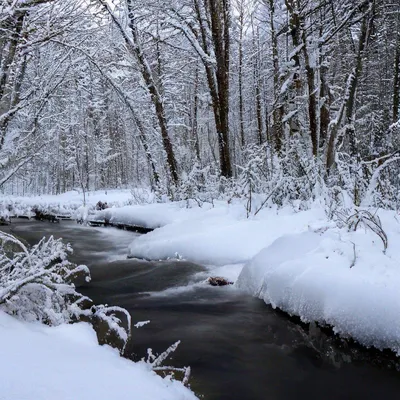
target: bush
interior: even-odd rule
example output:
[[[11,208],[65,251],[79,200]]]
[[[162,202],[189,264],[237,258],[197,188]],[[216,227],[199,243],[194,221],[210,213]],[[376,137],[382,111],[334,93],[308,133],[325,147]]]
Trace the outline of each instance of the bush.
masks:
[[[38,321],[52,326],[67,323],[82,321],[90,322],[94,326],[100,343],[106,343],[118,348],[122,354],[131,334],[131,324],[129,312],[119,307],[95,306],[90,299],[76,291],[75,282],[90,282],[90,273],[88,268],[82,264],[78,266],[68,260],[68,254],[72,252],[72,248],[54,237],[44,238],[37,244],[30,249],[18,239],[12,235],[0,232],[0,309],[5,312],[27,321]],[[101,325],[103,334],[100,338],[97,327]]]
[[[28,248],[23,242],[12,235],[0,231],[0,310],[27,321],[38,321],[52,326],[83,321],[91,324],[96,332],[99,344],[107,344],[118,349],[122,355],[131,336],[131,315],[123,308],[114,306],[94,305],[91,299],[77,292],[75,284],[82,283],[90,281],[90,271],[85,265],[78,266],[68,260],[68,256],[72,251],[71,245],[66,245],[59,239],[52,237],[48,239],[44,238],[32,248]],[[190,374],[190,367],[178,368],[161,365],[178,346],[178,341],[156,358],[149,348],[147,363],[150,369],[170,375],[176,373],[182,374],[182,383],[187,385]],[[146,321],[134,325],[138,328],[150,321]]]

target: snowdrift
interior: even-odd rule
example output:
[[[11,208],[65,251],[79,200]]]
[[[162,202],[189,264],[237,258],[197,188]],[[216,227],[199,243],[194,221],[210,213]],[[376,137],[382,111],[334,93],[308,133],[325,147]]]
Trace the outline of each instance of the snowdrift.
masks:
[[[179,382],[160,377],[150,370],[148,365],[142,362],[136,363],[120,357],[118,352],[110,347],[98,345],[95,332],[88,324],[83,323],[53,327],[38,324],[22,322],[0,311],[0,355],[2,362],[0,369],[1,380],[0,397],[9,400],[29,399],[34,400],[87,400],[91,399],[102,400],[116,399],[123,400],[153,400],[157,399],[172,400],[193,400],[197,398],[193,393]]]
[[[32,208],[37,207],[43,210],[60,215],[73,216],[83,203],[83,194],[77,191],[71,191],[58,195],[47,195],[26,197],[6,195],[0,195],[0,215],[8,216],[8,214],[15,215],[33,215]],[[98,201],[107,202],[109,206],[121,207],[132,201],[132,195],[130,190],[113,189],[111,190],[103,190],[87,192],[86,197],[87,207],[93,209]],[[11,207],[12,211],[8,212],[7,207]]]
[[[131,205],[118,208],[117,207],[109,208],[105,210],[99,211],[94,214],[93,219],[103,221],[106,219],[110,222],[116,224],[123,224],[151,229],[156,229],[177,221],[185,221],[196,217],[203,214],[203,212],[211,207],[211,205],[205,205],[203,209],[198,207],[192,208],[186,208],[183,203],[175,202],[169,203],[158,203],[142,205]]]
[[[173,213],[163,205],[159,205],[159,212],[163,212],[163,217],[157,219],[157,214],[152,214],[153,222],[163,220],[163,226],[152,232],[135,239],[130,247],[130,256],[152,260],[161,260],[177,258],[186,260],[204,265],[220,266],[244,263],[248,261],[263,248],[285,233],[304,231],[311,222],[325,217],[323,210],[318,209],[296,213],[290,208],[280,209],[266,209],[255,217],[247,219],[245,207],[241,204],[228,204],[224,202],[217,202],[214,208],[195,208],[191,209],[175,208]],[[124,220],[131,221],[139,221],[139,215],[132,214]],[[144,206],[142,215],[146,215],[154,207]],[[166,223],[165,218],[170,218],[170,222]],[[125,207],[127,214],[131,208]],[[116,210],[113,215],[118,215]]]
[[[335,332],[344,337],[351,337],[365,346],[373,346],[379,349],[389,348],[400,355],[400,249],[397,244],[400,240],[400,226],[395,217],[394,212],[382,212],[381,217],[389,239],[389,246],[385,255],[383,243],[377,235],[368,229],[360,229],[354,232],[328,226],[295,234],[284,235],[265,248],[245,265],[237,281],[237,287],[292,315],[299,316],[305,322],[314,321],[331,326]]]

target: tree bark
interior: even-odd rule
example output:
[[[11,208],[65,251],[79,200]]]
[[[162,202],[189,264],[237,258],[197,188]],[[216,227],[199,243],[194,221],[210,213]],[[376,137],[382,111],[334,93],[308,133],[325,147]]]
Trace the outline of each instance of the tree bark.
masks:
[[[197,65],[196,64],[195,74],[194,91],[193,98],[194,96],[193,112],[192,131],[192,135],[194,142],[195,153],[198,161],[200,162],[201,160],[200,151],[200,147],[198,131],[198,104],[199,76],[199,69]]]
[[[307,46],[307,38],[304,26],[304,17],[302,17],[299,28],[301,28],[302,45],[302,49],[304,58],[306,74],[307,78],[308,94],[308,109],[309,125],[312,147],[312,153],[315,158],[318,154],[318,144],[319,140],[318,135],[317,112],[317,100],[315,82],[315,72],[314,68],[310,65],[310,59]]]
[[[214,106],[219,109],[219,124],[216,123],[217,127],[221,174],[225,177],[232,177],[232,170],[230,157],[229,138],[229,87],[230,65],[230,0],[209,0],[208,6],[210,11],[210,17],[212,38],[214,46],[216,59],[216,81],[218,92],[218,102]]]
[[[343,119],[345,120],[344,135],[349,141],[350,155],[356,158],[356,162],[359,162],[359,156],[357,147],[357,143],[355,135],[354,118],[354,109],[359,78],[362,72],[363,59],[368,39],[369,31],[368,26],[372,20],[373,14],[370,9],[364,15],[362,19],[359,40],[358,48],[355,60],[355,65],[348,78],[346,92],[339,112],[335,122],[332,126],[328,144],[326,168],[328,173],[333,165],[335,160],[336,145],[339,127],[340,127]],[[364,5],[369,7],[369,4]]]
[[[167,161],[169,169],[173,181],[176,185],[179,180],[177,168],[177,164],[172,145],[169,135],[163,100],[156,86],[150,67],[142,50],[138,31],[135,20],[133,3],[132,0],[127,0],[129,23],[129,27],[131,31],[134,43],[134,47],[133,50],[139,63],[142,76],[150,93],[153,104],[155,108],[158,121],[161,132],[163,146],[167,156]]]
[[[244,110],[243,87],[243,36],[244,20],[244,16],[243,1],[240,1],[239,20],[239,62],[238,79],[239,101],[239,114],[240,136],[240,141],[242,149],[244,148],[246,143],[244,127]]]
[[[269,0],[270,16],[271,36],[272,50],[273,64],[273,68],[274,76],[273,74],[274,90],[274,105],[272,117],[273,119],[273,140],[275,151],[279,154],[282,148],[283,134],[283,126],[284,106],[280,100],[280,93],[279,95],[281,81],[280,76],[279,60],[278,47],[278,43],[275,25],[275,7],[274,0]]]
[[[392,122],[394,123],[398,122],[399,118],[400,95],[400,35],[399,33],[396,45],[396,49],[394,66],[394,70],[393,93],[393,99],[392,118]]]

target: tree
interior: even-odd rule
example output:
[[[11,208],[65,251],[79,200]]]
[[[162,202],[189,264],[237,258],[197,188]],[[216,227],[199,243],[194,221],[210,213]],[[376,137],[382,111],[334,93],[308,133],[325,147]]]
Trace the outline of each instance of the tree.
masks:
[[[137,24],[134,3],[130,0],[126,0],[128,15],[128,24],[131,34],[131,38],[116,17],[108,4],[104,0],[99,0],[107,11],[118,28],[129,50],[135,57],[138,63],[140,71],[149,93],[156,113],[161,133],[163,146],[166,153],[168,166],[173,181],[176,185],[179,180],[177,163],[168,130],[168,123],[166,117],[165,105],[159,87],[156,82],[154,75],[142,46],[140,32]]]
[[[215,125],[218,139],[219,157],[221,173],[223,177],[232,177],[232,170],[230,150],[229,121],[230,52],[231,0],[194,0],[181,8],[177,6],[168,8],[168,22],[175,28],[181,31],[201,59],[206,72],[207,82],[212,103]],[[191,16],[195,15],[195,23]]]

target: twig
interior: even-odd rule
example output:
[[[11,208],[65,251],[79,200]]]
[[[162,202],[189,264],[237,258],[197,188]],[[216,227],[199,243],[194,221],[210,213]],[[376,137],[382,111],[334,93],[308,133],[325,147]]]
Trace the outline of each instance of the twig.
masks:
[[[354,242],[350,242],[353,244],[353,249],[354,257],[352,262],[350,266],[350,269],[355,266],[356,260],[357,259],[356,252],[356,246]]]

